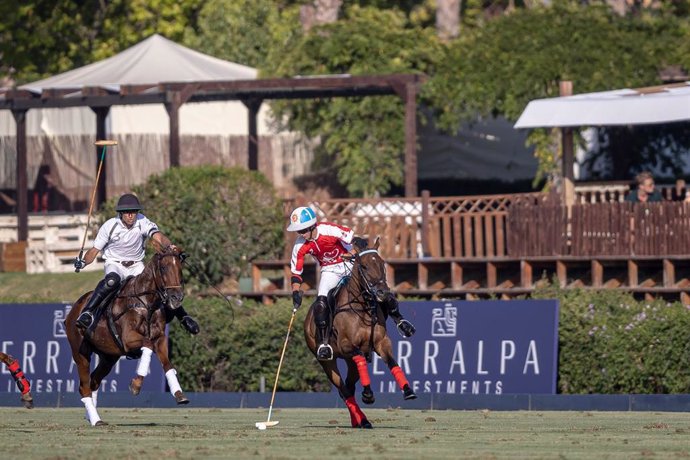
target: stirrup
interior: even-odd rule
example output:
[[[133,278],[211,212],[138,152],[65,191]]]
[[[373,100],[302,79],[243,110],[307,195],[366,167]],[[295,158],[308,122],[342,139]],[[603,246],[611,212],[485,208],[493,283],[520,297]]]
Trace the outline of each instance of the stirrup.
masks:
[[[402,337],[407,338],[411,337],[416,332],[416,328],[408,321],[402,318],[397,324],[398,331]]]
[[[94,318],[91,312],[85,311],[83,311],[79,316],[75,322],[76,326],[79,328],[86,329],[92,325]]]
[[[318,347],[317,352],[317,359],[321,361],[328,361],[333,359],[333,352],[332,347],[328,344],[322,344]]]

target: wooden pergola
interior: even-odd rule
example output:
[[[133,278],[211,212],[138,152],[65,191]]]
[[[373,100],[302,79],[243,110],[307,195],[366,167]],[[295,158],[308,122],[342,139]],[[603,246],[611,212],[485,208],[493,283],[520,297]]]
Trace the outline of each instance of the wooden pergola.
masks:
[[[417,196],[416,107],[416,99],[421,85],[426,79],[424,75],[412,74],[392,74],[373,76],[360,76],[342,75],[227,81],[168,82],[151,84],[83,87],[79,88],[45,88],[39,93],[21,89],[0,89],[0,110],[10,110],[16,122],[17,177],[16,186],[17,193],[18,241],[28,240],[27,165],[27,150],[26,117],[28,110],[36,108],[56,108],[89,107],[96,113],[96,139],[104,139],[106,135],[105,122],[111,106],[117,105],[164,104],[169,115],[169,158],[171,167],[180,166],[179,108],[186,102],[201,102],[239,100],[248,108],[248,170],[258,170],[258,141],[257,116],[263,101],[277,99],[297,99],[397,95],[402,99],[405,109],[405,151],[404,155],[405,193],[407,197]],[[97,193],[97,202],[102,203],[106,195],[106,181],[100,181]],[[97,160],[101,153],[96,149]]]

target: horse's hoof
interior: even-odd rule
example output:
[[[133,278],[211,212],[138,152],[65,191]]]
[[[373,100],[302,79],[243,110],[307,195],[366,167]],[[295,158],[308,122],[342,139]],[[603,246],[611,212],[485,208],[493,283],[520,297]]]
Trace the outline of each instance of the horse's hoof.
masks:
[[[30,409],[34,407],[33,403],[33,399],[30,394],[25,394],[27,395],[22,395],[21,399],[23,404],[25,408]]]
[[[143,381],[143,378],[139,377],[136,377],[132,379],[130,383],[129,388],[132,394],[136,396],[140,393]]]
[[[417,398],[417,395],[413,392],[409,386],[410,385],[406,385],[403,390],[404,392],[404,400],[413,400]]]
[[[189,404],[190,401],[189,401],[181,391],[177,391],[174,396],[177,404],[180,405],[184,405]]]
[[[95,426],[107,426],[108,424],[108,423],[101,420],[100,420],[96,422]]]
[[[374,403],[375,401],[375,397],[373,391],[372,392],[370,388],[368,392],[366,389],[362,392],[362,402],[365,404],[370,405]]]
[[[366,419],[364,419],[360,425],[360,428],[365,429],[373,429],[373,425]]]

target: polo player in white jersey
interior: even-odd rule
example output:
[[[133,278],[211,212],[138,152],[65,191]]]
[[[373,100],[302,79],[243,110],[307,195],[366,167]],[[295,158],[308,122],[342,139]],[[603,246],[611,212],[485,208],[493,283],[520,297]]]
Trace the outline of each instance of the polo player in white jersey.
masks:
[[[145,244],[150,237],[162,247],[170,246],[172,242],[159,230],[157,225],[140,212],[143,208],[135,194],[124,194],[119,199],[115,209],[119,215],[106,221],[100,228],[91,248],[86,252],[83,259],[77,258],[74,263],[75,269],[80,270],[94,261],[101,251],[105,262],[105,277],[98,284],[76,321],[78,327],[88,329],[97,317],[99,308],[105,299],[117,290],[121,283],[129,277],[137,276],[144,270]],[[180,320],[184,328],[191,334],[198,334],[199,327],[195,320],[180,306],[173,312],[166,312],[166,318],[170,319],[171,313]]]

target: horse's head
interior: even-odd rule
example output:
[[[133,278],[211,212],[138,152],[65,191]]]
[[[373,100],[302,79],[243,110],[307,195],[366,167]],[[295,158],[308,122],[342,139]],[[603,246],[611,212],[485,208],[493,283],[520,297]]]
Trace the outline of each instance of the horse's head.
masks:
[[[161,299],[166,306],[173,310],[181,306],[184,296],[184,285],[182,273],[182,263],[186,256],[178,247],[170,246],[154,255],[154,278],[157,291]]]
[[[355,245],[356,254],[353,269],[353,275],[357,277],[363,294],[372,298],[379,302],[383,302],[387,297],[392,294],[386,280],[385,262],[381,257],[378,251],[380,241],[378,236],[373,247],[362,248]]]

